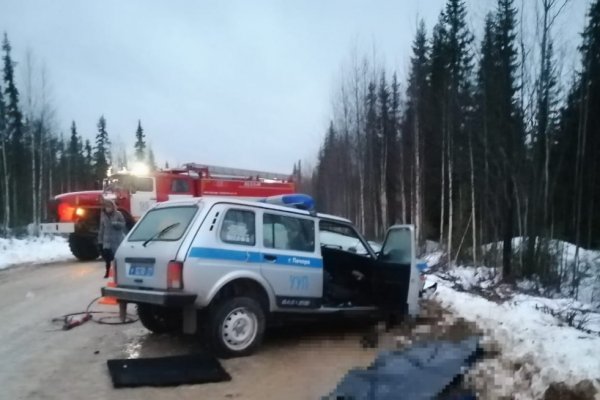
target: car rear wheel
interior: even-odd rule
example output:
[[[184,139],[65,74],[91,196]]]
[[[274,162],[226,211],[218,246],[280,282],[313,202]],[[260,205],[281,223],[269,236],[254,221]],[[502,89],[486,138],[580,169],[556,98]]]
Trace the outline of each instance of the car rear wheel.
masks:
[[[223,358],[240,357],[252,354],[260,345],[264,336],[265,324],[265,312],[258,301],[250,297],[237,297],[226,299],[215,305],[213,309],[209,312],[209,322],[207,326],[208,339],[211,346],[216,355]]]
[[[182,328],[182,311],[178,308],[170,308],[149,304],[138,304],[137,309],[140,321],[144,327],[154,333],[158,334],[180,332]]]

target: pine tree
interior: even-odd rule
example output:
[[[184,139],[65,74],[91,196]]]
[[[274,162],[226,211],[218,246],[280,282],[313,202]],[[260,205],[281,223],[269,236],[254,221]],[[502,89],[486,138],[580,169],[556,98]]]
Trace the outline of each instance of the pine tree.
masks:
[[[8,139],[6,127],[4,97],[0,86],[0,158],[0,177],[2,178],[0,184],[0,199],[2,200],[1,204],[0,215],[2,215],[2,225],[0,231],[0,233],[6,233],[10,226],[10,175],[7,145],[8,147]]]
[[[152,171],[156,171],[157,169],[157,167],[153,150],[152,149],[149,145],[148,148],[148,160],[147,160],[149,168]]]
[[[388,187],[388,177],[387,179],[388,167],[390,172],[394,170],[393,166],[396,150],[395,146],[396,138],[392,127],[393,123],[390,116],[391,113],[390,108],[391,105],[389,88],[386,81],[385,72],[382,71],[378,93],[378,133],[376,137],[376,142],[377,162],[376,167],[378,183],[379,187],[376,210],[378,229],[376,233],[378,237],[382,237],[384,232],[385,226],[390,226],[388,211],[389,201],[387,190],[390,189],[395,193],[395,186],[391,180]]]
[[[414,165],[413,172],[410,177],[411,185],[411,201],[413,205],[412,220],[415,225],[417,243],[421,244],[423,240],[424,221],[423,214],[423,191],[424,181],[427,177],[423,172],[425,165],[423,143],[427,136],[427,123],[429,116],[428,110],[429,82],[429,46],[427,40],[425,24],[421,19],[412,47],[413,55],[412,55],[406,96],[407,100],[406,109],[403,118],[403,129],[404,133],[401,152],[405,156],[404,170],[410,170],[409,165]],[[437,178],[428,180],[437,182]],[[427,221],[432,225],[432,221]]]
[[[106,121],[103,115],[101,116],[97,125],[98,131],[96,138],[94,153],[94,178],[98,187],[107,175],[108,168],[110,164],[110,153],[109,155],[110,142],[106,128]]]
[[[448,83],[449,79],[446,67],[448,63],[447,38],[447,31],[441,14],[438,21],[433,30],[430,63],[430,89],[431,125],[436,128],[426,133],[425,141],[428,145],[431,156],[425,159],[425,167],[427,175],[434,178],[427,181],[425,189],[428,193],[439,193],[439,195],[430,195],[427,200],[426,207],[429,211],[429,218],[433,226],[439,227],[436,237],[441,245],[444,240],[444,232],[447,191],[446,166],[447,117],[448,111],[446,101],[448,90]]]
[[[80,180],[78,179],[80,172],[82,169],[82,165],[80,165],[80,160],[79,145],[80,147],[79,139],[75,122],[72,120],[71,130],[71,134],[68,147],[68,156],[67,160],[68,166],[68,173],[67,177],[68,185],[69,190],[76,190],[80,189]]]
[[[377,206],[379,195],[379,189],[378,185],[380,177],[378,170],[379,161],[377,148],[378,144],[377,103],[376,86],[374,82],[369,82],[365,108],[366,109],[365,128],[365,134],[366,138],[365,143],[365,187],[366,195],[365,212],[367,220],[365,231],[368,238],[375,238],[379,229],[377,215]]]
[[[27,217],[25,213],[29,208],[25,206],[28,198],[27,193],[27,187],[21,183],[28,181],[30,176],[26,169],[29,165],[29,157],[25,150],[23,126],[23,117],[19,105],[19,92],[16,86],[14,78],[14,63],[11,54],[12,49],[6,33],[5,32],[2,47],[4,52],[3,61],[4,65],[5,101],[5,114],[6,134],[9,143],[10,149],[8,157],[10,159],[9,168],[11,171],[11,184],[12,205],[11,209],[14,217],[13,224],[25,224]]]
[[[503,279],[508,280],[513,279],[512,263],[512,241],[517,208],[516,204],[515,181],[520,171],[520,163],[523,158],[524,145],[522,118],[516,95],[517,94],[516,75],[518,67],[516,44],[516,11],[513,0],[498,0],[496,15],[496,31],[494,35],[494,46],[497,57],[497,73],[495,77],[496,83],[495,111],[497,116],[498,141],[500,145],[500,152],[504,155],[500,161],[503,166],[504,198],[503,218],[504,222],[503,237]]]
[[[138,126],[136,132],[135,153],[136,161],[141,162],[145,160],[146,145],[145,140],[145,136],[141,125],[141,121],[138,119]]]
[[[552,157],[559,160],[559,166],[565,166],[557,171],[557,185],[560,189],[556,190],[553,201],[558,211],[557,215],[559,230],[576,245],[575,260],[570,266],[572,280],[571,285],[573,294],[577,295],[580,275],[580,246],[596,248],[600,247],[600,214],[595,206],[600,200],[600,180],[598,156],[600,152],[600,137],[598,129],[600,125],[600,116],[597,111],[600,107],[600,0],[594,0],[588,9],[586,26],[582,35],[582,43],[579,49],[581,57],[581,66],[567,97],[566,105],[561,112],[560,128],[553,147]]]
[[[88,139],[86,139],[84,147],[84,152],[83,161],[84,165],[83,169],[84,173],[84,178],[85,176],[84,182],[86,182],[86,188],[92,189],[94,185],[89,186],[94,179],[94,162],[92,145]]]

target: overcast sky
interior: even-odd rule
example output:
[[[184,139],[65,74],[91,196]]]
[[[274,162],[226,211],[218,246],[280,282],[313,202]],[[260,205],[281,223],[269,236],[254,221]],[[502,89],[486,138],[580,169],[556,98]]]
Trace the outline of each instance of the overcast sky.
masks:
[[[66,134],[71,120],[75,120],[82,135],[91,139],[95,134],[97,121],[101,113],[106,117],[110,138],[131,148],[137,120],[141,120],[158,160],[174,163],[195,162],[290,173],[294,161],[314,159],[331,113],[331,95],[343,62],[355,46],[367,52],[375,45],[382,62],[403,76],[406,72],[417,19],[423,17],[430,31],[446,0],[353,1],[349,0],[261,1],[130,1],[0,0],[0,30],[8,32],[21,75],[26,50],[30,48],[38,65],[43,63],[47,68],[58,128]],[[573,0],[566,31],[574,46],[577,32],[581,30],[588,0]],[[470,0],[469,19],[474,29],[479,29],[486,11],[495,4],[493,0]]]

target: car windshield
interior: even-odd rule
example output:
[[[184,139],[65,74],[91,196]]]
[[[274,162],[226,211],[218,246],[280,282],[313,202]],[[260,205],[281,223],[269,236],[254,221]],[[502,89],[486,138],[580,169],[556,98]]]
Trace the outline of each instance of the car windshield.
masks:
[[[118,175],[113,175],[108,178],[104,179],[103,184],[103,189],[105,192],[109,191],[113,191],[125,189],[126,187],[126,176]]]
[[[149,211],[145,215],[134,228],[128,239],[129,242],[143,241],[145,242],[169,226],[173,226],[172,228],[165,231],[164,234],[154,238],[155,241],[170,241],[179,240],[189,225],[199,208],[195,205],[177,206],[156,208]]]

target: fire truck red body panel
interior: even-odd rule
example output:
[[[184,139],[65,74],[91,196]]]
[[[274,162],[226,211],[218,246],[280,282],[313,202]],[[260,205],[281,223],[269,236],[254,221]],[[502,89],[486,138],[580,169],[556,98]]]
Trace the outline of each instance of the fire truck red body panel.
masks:
[[[41,227],[45,233],[68,233],[72,251],[80,259],[94,259],[97,255],[95,244],[102,199],[112,199],[123,214],[130,228],[154,203],[178,198],[208,196],[230,196],[247,199],[256,199],[285,194],[295,193],[295,185],[291,177],[279,174],[193,164],[189,164],[184,168],[158,171],[147,175],[136,175],[125,172],[111,175],[105,180],[103,190],[86,191],[66,193],[55,196],[50,203],[50,220]]]
[[[152,179],[153,183],[150,198],[153,202],[163,202],[173,198],[182,197],[221,196],[225,197],[230,196],[241,198],[255,199],[284,194],[290,194],[295,192],[295,183],[290,179],[285,181],[267,180],[258,177],[220,177],[211,175],[207,168],[197,169],[179,169],[160,171],[144,176],[136,176],[126,173],[115,174],[111,177],[132,177],[129,179]],[[111,188],[109,184],[102,190],[74,192],[61,194],[54,197],[53,204],[56,222],[76,222],[84,215],[78,215],[77,209],[99,208],[101,200],[105,198],[113,199],[120,210],[136,219],[140,217],[132,208],[132,201],[139,192],[126,185]],[[178,183],[180,185],[179,190],[174,190]],[[80,209],[79,214],[85,214]]]

